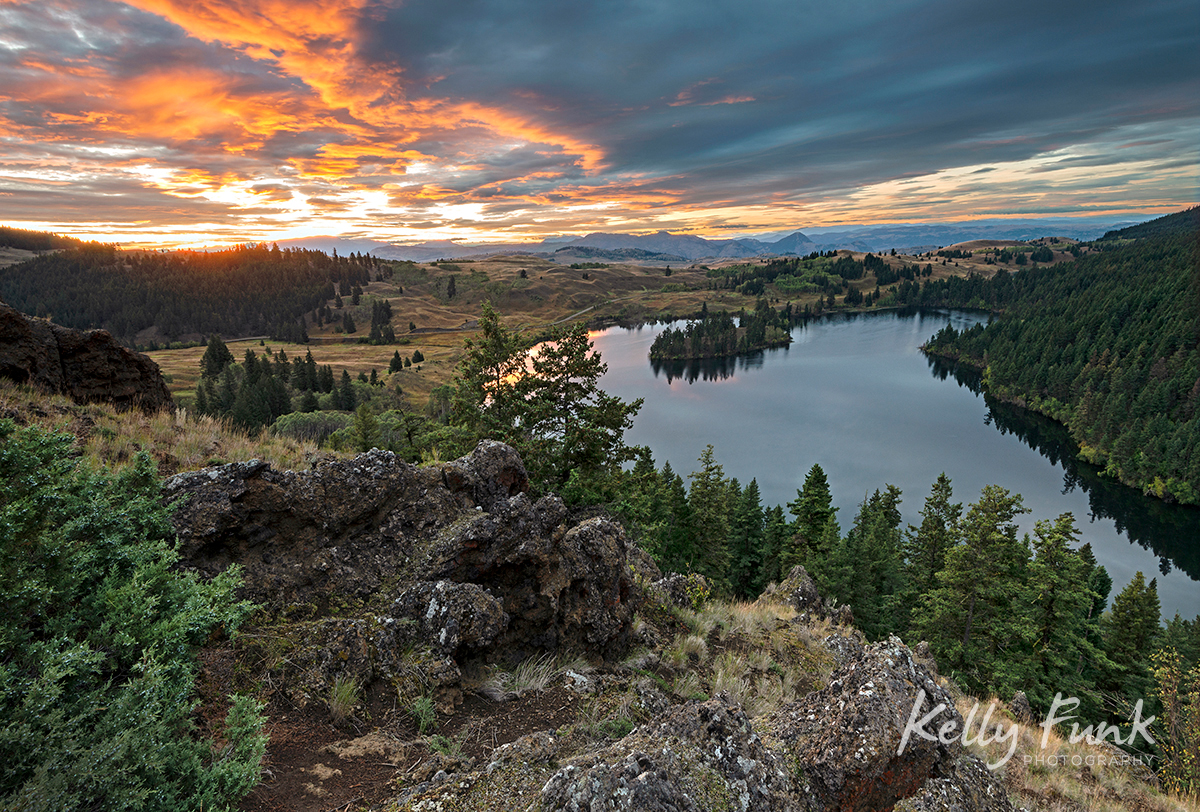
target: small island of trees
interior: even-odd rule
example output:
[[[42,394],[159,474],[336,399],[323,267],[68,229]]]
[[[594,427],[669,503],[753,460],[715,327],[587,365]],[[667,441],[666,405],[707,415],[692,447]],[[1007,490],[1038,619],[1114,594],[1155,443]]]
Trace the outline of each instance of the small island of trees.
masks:
[[[770,347],[786,346],[791,343],[790,329],[793,317],[790,302],[787,307],[775,311],[764,298],[760,298],[753,312],[742,314],[738,322],[724,311],[710,316],[705,305],[699,319],[688,322],[686,326],[678,329],[669,327],[657,336],[650,348],[650,360],[657,361],[723,358],[746,354]]]

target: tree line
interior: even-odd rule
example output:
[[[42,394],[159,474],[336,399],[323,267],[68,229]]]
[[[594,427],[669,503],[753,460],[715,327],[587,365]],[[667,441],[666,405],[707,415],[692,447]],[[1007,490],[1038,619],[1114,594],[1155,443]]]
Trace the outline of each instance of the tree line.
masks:
[[[710,445],[700,454],[698,468],[685,478],[666,464],[657,470],[648,449],[637,449],[637,463],[613,487],[610,501],[637,539],[665,571],[701,573],[717,591],[750,600],[803,564],[824,596],[850,605],[856,626],[872,641],[896,633],[911,642],[928,641],[941,669],[970,691],[1007,697],[1023,689],[1035,708],[1046,711],[1057,692],[1082,697],[1082,718],[1120,720],[1126,705],[1154,695],[1156,680],[1155,652],[1178,654],[1175,670],[1181,675],[1200,664],[1200,621],[1176,617],[1162,626],[1156,581],[1139,573],[1110,601],[1112,581],[1087,544],[1081,546],[1072,514],[1037,521],[1032,534],[1019,534],[1015,518],[1027,512],[1021,496],[990,484],[970,506],[954,501],[952,483],[943,473],[932,486],[916,525],[902,523],[899,489],[888,484],[863,500],[846,531],[840,527],[826,476],[819,465],[812,466],[794,500],[784,506],[764,507],[755,478],[745,485],[725,475]]]
[[[990,278],[953,278],[930,283],[909,297],[913,303],[984,307],[1004,312],[1000,318],[964,331],[944,328],[926,346],[928,353],[973,364],[984,371],[983,388],[994,396],[1021,403],[1066,425],[1085,459],[1102,467],[1107,475],[1160,497],[1191,504],[1200,504],[1200,365],[1194,237],[1187,233],[1148,238],[1082,257],[1074,262],[1010,273],[1002,270]]]
[[[102,328],[131,345],[139,332],[155,326],[170,342],[185,334],[260,335],[302,343],[307,341],[306,318],[333,320],[326,303],[333,300],[339,308],[343,297],[361,297],[361,285],[390,273],[391,267],[377,258],[361,254],[340,257],[312,250],[257,244],[216,251],[121,251],[115,246],[90,243],[43,255],[0,270],[0,297],[19,310],[79,329]]]

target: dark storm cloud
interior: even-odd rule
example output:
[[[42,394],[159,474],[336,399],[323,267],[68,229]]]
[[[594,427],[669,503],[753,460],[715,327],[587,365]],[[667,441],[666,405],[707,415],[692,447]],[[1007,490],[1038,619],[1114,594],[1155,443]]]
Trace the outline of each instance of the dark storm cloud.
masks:
[[[834,188],[956,166],[1019,160],[1095,139],[1124,125],[1196,117],[1200,112],[1197,49],[1194,2],[1013,2],[803,3],[756,0],[734,3],[621,2],[552,4],[527,0],[409,0],[364,33],[376,58],[399,61],[407,79],[431,94],[501,99],[532,117],[574,132],[605,149],[610,171],[686,175],[692,183],[724,186],[735,178],[764,192],[794,189],[798,174],[807,188]]]

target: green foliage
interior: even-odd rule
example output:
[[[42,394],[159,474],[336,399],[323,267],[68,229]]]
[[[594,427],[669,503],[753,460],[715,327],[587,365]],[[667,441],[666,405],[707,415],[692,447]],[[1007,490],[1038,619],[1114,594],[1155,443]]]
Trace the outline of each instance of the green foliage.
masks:
[[[218,755],[209,742],[197,739],[191,717],[196,648],[215,630],[233,631],[253,607],[233,600],[237,574],[230,571],[206,583],[174,569],[173,534],[151,461],[146,454],[115,477],[79,469],[71,455],[71,436],[15,427],[8,419],[0,424],[0,592],[5,610],[0,623],[0,760],[0,796],[6,804],[31,809],[188,809],[219,807],[235,801],[257,782],[265,741],[258,704],[246,699],[234,699],[223,735],[231,747]]]
[[[831,548],[827,543],[828,537],[827,529],[832,525],[835,539],[838,531],[834,517],[837,509],[832,506],[832,498],[826,475],[819,464],[814,464],[807,474],[802,489],[797,492],[797,499],[786,506],[795,519],[795,533],[781,555],[782,569],[784,575],[794,566],[809,560],[824,557]]]
[[[209,339],[206,350],[201,359],[202,377],[216,377],[230,364],[235,363],[235,358],[221,339],[219,335],[214,334]]]
[[[1195,665],[1188,671],[1185,658],[1171,646],[1155,652],[1152,658],[1152,669],[1155,680],[1155,692],[1162,705],[1161,717],[1156,733],[1162,760],[1159,772],[1165,789],[1176,794],[1196,796],[1200,791],[1200,665]]]
[[[129,341],[140,331],[155,326],[171,340],[186,333],[237,335],[268,333],[283,340],[308,340],[301,319],[306,312],[317,310],[335,296],[333,284],[365,284],[380,261],[370,256],[330,257],[321,252],[295,248],[282,250],[262,244],[217,251],[123,252],[113,246],[88,243],[6,268],[0,276],[0,297],[22,312],[52,314],[56,322],[74,328],[103,328]],[[44,284],[51,277],[55,285]]]
[[[1072,263],[1011,273],[1002,270],[989,280],[976,277],[946,279],[926,285],[911,303],[956,305],[975,304],[1005,310],[1004,318],[965,331],[943,330],[927,345],[931,354],[964,359],[985,368],[984,387],[992,395],[1019,400],[1067,426],[1084,459],[1104,467],[1108,475],[1153,494],[1186,503],[1200,503],[1200,339],[1196,329],[1197,286],[1193,236],[1159,236],[1086,256]]]
[[[1024,603],[1025,573],[1029,558],[1029,549],[1018,537],[1014,516],[1026,512],[1020,495],[1013,495],[999,486],[989,485],[984,488],[979,501],[970,506],[961,524],[961,541],[946,552],[945,567],[938,575],[938,587],[920,598],[926,609],[916,620],[917,630],[930,644],[940,665],[957,676],[971,690],[1013,690],[1012,685],[994,685],[999,668],[1004,667],[1007,646],[1021,638],[1017,628],[1022,618],[1018,608]]]
[[[736,498],[736,505],[733,509],[729,536],[730,568],[729,580],[732,593],[736,596],[752,600],[757,597],[766,583],[763,578],[764,517],[757,480],[753,479],[740,494],[731,494],[731,498]]]
[[[726,312],[708,315],[704,318],[689,322],[682,328],[667,328],[656,337],[650,348],[650,358],[654,361],[727,357],[747,353],[774,346],[784,346],[790,343],[791,311],[789,306],[778,311],[771,308],[765,299],[760,299],[754,311],[742,316],[738,325]]]
[[[353,439],[355,450],[363,452],[379,447],[381,440],[379,425],[373,413],[368,405],[364,403],[358,406],[354,416],[353,425]]]
[[[900,607],[903,579],[899,502],[901,493],[897,487],[888,485],[883,493],[877,490],[861,504],[852,528],[845,537],[837,541],[827,556],[814,559],[812,569],[823,594],[850,605],[857,625],[869,639],[877,640],[901,628]]]
[[[1110,612],[1104,619],[1105,648],[1116,670],[1107,687],[1116,690],[1124,690],[1133,695],[1144,695],[1151,688],[1151,677],[1146,656],[1154,647],[1159,634],[1161,607],[1157,592],[1157,578],[1146,583],[1143,573],[1139,571],[1128,585],[1115,597]]]
[[[951,481],[943,471],[935,482],[921,512],[922,521],[919,527],[909,526],[904,542],[904,558],[906,562],[906,572],[905,613],[910,612],[918,596],[932,591],[937,585],[937,573],[944,568],[946,552],[957,543],[963,504],[950,502],[953,494]]]
[[[414,701],[410,712],[418,728],[418,732],[422,735],[437,728],[438,722],[435,706],[431,697],[424,695],[419,697]]]
[[[691,509],[696,536],[692,568],[704,576],[719,589],[726,590],[728,583],[729,556],[728,541],[730,524],[729,515],[728,483],[724,476],[723,468],[715,459],[712,444],[706,446],[699,458],[701,469],[690,474],[691,483],[687,498]]]
[[[534,353],[530,352],[517,334],[504,328],[492,306],[485,301],[479,322],[480,336],[467,340],[448,405],[448,421],[481,436],[510,443],[520,452],[535,481],[550,487],[563,486],[574,474],[577,493],[590,493],[597,487],[599,474],[612,475],[622,463],[633,458],[634,452],[624,444],[623,437],[642,401],[628,404],[603,392],[597,384],[607,368],[595,351],[583,324],[552,331]]]

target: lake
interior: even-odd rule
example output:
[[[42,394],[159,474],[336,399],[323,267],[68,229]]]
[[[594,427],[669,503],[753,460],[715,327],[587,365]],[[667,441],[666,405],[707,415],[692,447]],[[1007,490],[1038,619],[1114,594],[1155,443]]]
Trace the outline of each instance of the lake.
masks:
[[[813,463],[819,463],[827,474],[843,532],[851,525],[859,503],[872,491],[893,483],[902,490],[904,523],[916,523],[932,483],[943,470],[953,481],[955,502],[974,503],[984,485],[995,484],[1022,495],[1032,513],[1019,517],[1022,530],[1031,532],[1035,521],[1073,512],[1082,542],[1089,542],[1114,581],[1113,597],[1140,571],[1156,579],[1165,617],[1200,615],[1200,509],[1167,505],[1099,476],[1095,468],[1076,461],[1066,430],[1050,421],[981,396],[976,374],[929,360],[917,348],[948,322],[960,330],[988,318],[975,312],[927,311],[915,313],[888,312],[824,317],[793,328],[791,347],[763,351],[750,357],[703,363],[652,365],[648,358],[649,344],[667,325],[607,329],[593,334],[595,346],[609,367],[601,388],[626,400],[646,399],[625,441],[651,448],[658,467],[667,461],[685,478],[708,442],[726,473],[745,484],[756,477],[766,506],[792,501]]]

